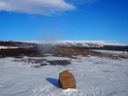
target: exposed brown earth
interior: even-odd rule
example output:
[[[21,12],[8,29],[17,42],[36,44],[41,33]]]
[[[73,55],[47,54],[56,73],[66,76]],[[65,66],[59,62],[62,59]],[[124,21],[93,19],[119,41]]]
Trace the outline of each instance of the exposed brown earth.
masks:
[[[50,65],[60,65],[65,66],[72,63],[70,63],[70,60],[48,60],[40,58],[36,59],[38,58],[32,58],[35,57],[47,57],[49,53],[50,54],[53,56],[60,57],[76,58],[76,56],[80,55],[86,57],[91,56],[102,57],[114,59],[120,59],[118,58],[128,59],[128,57],[121,55],[116,55],[116,56],[113,54],[109,54],[93,51],[89,49],[82,47],[71,47],[59,46],[43,45],[36,44],[32,43],[28,43],[14,42],[0,42],[0,46],[5,46],[10,47],[8,46],[17,47],[19,48],[10,49],[12,48],[4,49],[0,49],[0,55],[1,59],[3,57],[15,57],[15,62],[22,62],[33,63],[34,65],[34,67],[39,68],[37,67],[45,66],[49,64]],[[27,56],[29,57],[25,59],[22,57]]]
[[[37,57],[39,56],[40,57],[46,56],[43,54],[51,54],[55,56],[69,57],[72,58],[75,56],[79,55],[86,56],[90,56],[105,57],[114,59],[118,58],[122,58],[127,59],[127,57],[123,56],[115,56],[111,54],[105,54],[104,52],[104,54],[100,52],[93,51],[89,49],[82,47],[74,47],[54,46],[42,45],[31,43],[16,42],[8,41],[5,42],[1,41],[0,44],[0,46],[16,46],[19,48],[11,49],[0,49],[0,56],[3,57],[13,57],[22,58],[22,56]],[[27,46],[28,47],[23,47],[23,46]],[[29,47],[32,46],[34,47]]]
[[[51,49],[50,50],[45,52],[46,51],[39,51],[37,47],[33,47],[33,48],[26,49],[24,48],[8,49],[0,49],[0,55],[6,57],[11,57],[9,56],[13,57],[20,56],[26,55],[25,56],[33,57],[37,56],[35,57],[39,56],[40,57],[45,56],[42,54],[51,54],[56,56],[60,56],[64,57],[63,56],[67,57],[71,57],[79,55],[85,56],[89,56],[89,55],[93,56],[104,57],[112,57],[111,55],[105,54],[98,52],[94,51],[84,48],[80,48],[64,47],[58,47]]]
[[[0,46],[11,46],[16,47],[29,46],[36,46],[36,44],[34,43],[23,42],[13,41],[0,41]]]
[[[31,48],[32,49],[19,48],[15,48],[17,49],[0,49],[0,56],[5,57],[14,57],[22,55],[31,56],[38,55],[38,51],[35,50]]]

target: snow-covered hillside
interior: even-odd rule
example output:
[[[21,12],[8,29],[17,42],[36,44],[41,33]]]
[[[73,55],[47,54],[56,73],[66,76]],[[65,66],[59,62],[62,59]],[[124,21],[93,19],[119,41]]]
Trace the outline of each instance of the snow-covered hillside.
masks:
[[[100,40],[102,41],[98,41],[94,40],[96,41],[88,40],[44,40],[40,41],[20,41],[22,42],[26,42],[31,43],[29,42],[33,43],[46,44],[59,45],[70,46],[68,47],[72,46],[85,47],[103,47],[105,45],[120,46],[127,46],[127,44],[123,44],[115,42],[110,42],[104,41]]]
[[[53,66],[49,65],[37,68],[33,67],[36,64],[25,62],[19,61],[15,62],[16,58],[11,58],[13,57],[0,58],[0,96],[128,96],[128,90],[127,92],[128,86],[128,60],[126,59],[115,59],[101,58],[90,56],[91,57],[76,56],[76,58],[60,57],[56,57],[51,55],[47,55],[47,57],[37,57],[37,58],[49,60],[71,60],[71,64],[66,66],[61,66],[57,65]],[[74,89],[69,89],[65,90],[58,88],[58,79],[59,73],[66,69],[67,69],[72,72],[75,76],[77,84],[77,89],[73,90]],[[24,59],[29,58],[31,58],[25,56]],[[17,59],[21,59],[19,58],[17,58]]]

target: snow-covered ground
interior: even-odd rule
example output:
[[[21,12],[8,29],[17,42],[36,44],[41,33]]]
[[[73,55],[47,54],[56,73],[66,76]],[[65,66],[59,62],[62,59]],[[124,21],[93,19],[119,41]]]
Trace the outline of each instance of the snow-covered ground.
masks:
[[[92,50],[95,51],[107,54],[117,55],[124,56],[128,56],[128,51],[118,51],[106,50]]]
[[[15,49],[19,47],[14,47],[4,46],[0,46],[0,49]]]
[[[73,59],[65,57],[55,57],[50,55],[47,57],[41,57],[39,58],[50,60],[71,60],[71,64],[66,66],[62,66],[58,65],[53,66],[49,65],[38,68],[30,67],[34,64],[30,63],[20,62],[13,61],[16,59],[11,57],[5,58],[0,58],[0,96],[128,96],[128,61],[127,59],[115,60],[106,58],[102,58],[94,57],[93,56],[87,57],[77,56],[76,59]],[[58,79],[59,73],[66,69],[67,69],[74,74],[76,79],[77,85],[77,89],[69,89],[65,90],[58,88]],[[27,58],[29,57],[25,57],[23,58]]]

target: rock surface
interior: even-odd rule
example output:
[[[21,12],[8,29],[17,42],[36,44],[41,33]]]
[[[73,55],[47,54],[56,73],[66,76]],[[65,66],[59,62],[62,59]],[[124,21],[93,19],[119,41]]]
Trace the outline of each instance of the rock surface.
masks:
[[[74,75],[67,70],[65,70],[59,74],[59,82],[58,83],[60,88],[64,89],[71,88],[76,88],[76,83]]]

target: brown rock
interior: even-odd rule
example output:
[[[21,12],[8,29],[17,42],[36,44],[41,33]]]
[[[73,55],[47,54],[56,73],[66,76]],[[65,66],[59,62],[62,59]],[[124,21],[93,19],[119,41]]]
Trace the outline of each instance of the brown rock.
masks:
[[[61,88],[65,89],[70,88],[76,88],[76,83],[74,75],[67,70],[65,70],[59,74],[59,82],[58,83],[60,87]]]

